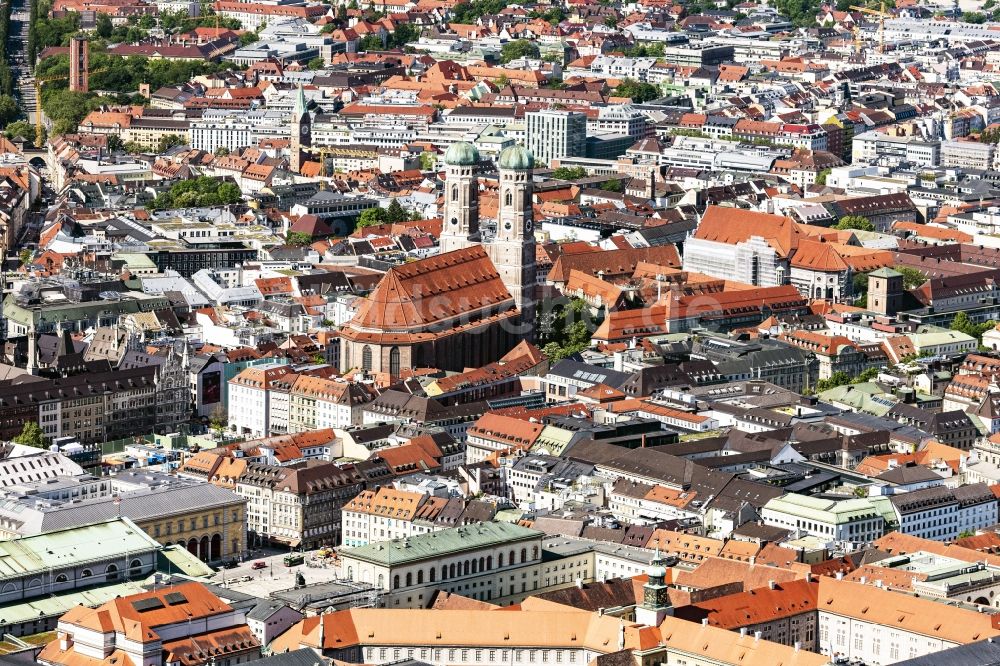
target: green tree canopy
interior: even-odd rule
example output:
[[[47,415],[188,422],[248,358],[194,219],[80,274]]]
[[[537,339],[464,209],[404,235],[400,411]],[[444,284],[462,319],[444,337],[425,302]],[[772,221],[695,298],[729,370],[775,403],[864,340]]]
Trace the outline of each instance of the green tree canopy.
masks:
[[[393,198],[386,210],[386,221],[390,223],[400,223],[408,220],[408,215],[396,198]]]
[[[630,78],[625,78],[620,83],[618,87],[614,89],[613,96],[630,98],[637,103],[647,102],[661,97],[661,90],[655,85],[637,81]]]
[[[13,438],[13,441],[19,444],[40,448],[44,448],[45,444],[44,434],[37,422],[29,421],[24,424],[21,433]]]
[[[903,279],[904,289],[914,289],[922,285],[927,279],[926,275],[914,268],[906,266],[895,266],[894,269],[895,270],[903,275]]]
[[[286,236],[286,243],[292,246],[301,247],[309,245],[312,239],[308,234],[300,232],[293,232],[289,231]]]
[[[501,63],[507,63],[520,58],[538,58],[540,54],[539,50],[536,44],[526,39],[519,39],[504,44],[501,49]]]
[[[587,170],[583,167],[559,167],[552,172],[552,178],[563,180],[576,180],[587,176]]]
[[[376,207],[367,209],[360,214],[356,226],[357,230],[372,226],[376,226],[388,222],[388,215],[386,210],[380,207]]]
[[[839,230],[850,230],[875,231],[875,227],[868,218],[861,216],[849,215],[841,218],[835,228]]]

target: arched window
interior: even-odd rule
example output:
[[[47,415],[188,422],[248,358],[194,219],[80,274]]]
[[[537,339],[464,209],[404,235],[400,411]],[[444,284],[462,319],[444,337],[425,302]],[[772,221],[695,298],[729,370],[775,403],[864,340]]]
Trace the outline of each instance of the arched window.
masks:
[[[498,567],[502,568],[504,565],[504,556],[501,552],[498,556]]]
[[[92,576],[92,573],[90,569],[84,569],[81,574],[81,578],[88,578]]]
[[[464,563],[464,575],[468,576],[470,574],[471,568],[470,564],[471,565],[470,561],[466,560]]]
[[[454,578],[456,575],[456,564],[452,563],[450,566],[449,578]]]
[[[479,571],[481,572],[485,571],[485,558],[480,556],[479,561]]]
[[[349,566],[347,570],[347,576],[348,580],[353,580],[353,567]]]
[[[399,376],[400,370],[400,351],[397,346],[393,346],[390,350],[389,355],[389,371],[391,376]]]
[[[408,572],[406,575],[406,586],[408,587],[412,586],[412,572]]]
[[[538,555],[538,547],[536,546],[532,548],[532,560],[537,559]]]
[[[398,589],[400,586],[400,577],[398,574],[394,576],[393,583],[393,589]]]
[[[68,577],[64,574],[60,574],[56,577],[55,582],[58,583],[64,583],[68,581]]]
[[[362,369],[369,372],[372,368],[372,351],[370,346],[364,345],[362,352]]]
[[[106,569],[106,580],[110,581],[117,580],[118,576],[118,570],[117,566],[113,564],[109,564]]]
[[[429,572],[429,582],[433,583],[436,582],[436,568],[432,567]]]
[[[378,588],[380,589],[384,589],[384,574],[379,574],[378,581]]]
[[[492,570],[493,566],[493,560],[492,556],[487,556],[486,561],[486,569],[488,570]]]
[[[419,570],[417,573],[417,583],[418,585],[423,584],[424,580],[424,574],[423,570]],[[433,573],[433,568],[432,571]]]
[[[454,201],[458,201],[459,195],[459,189],[457,185],[453,185],[451,195],[451,200]]]
[[[513,199],[511,190],[507,189],[505,193],[505,205],[508,206],[512,206],[512,201]]]
[[[516,564],[516,560],[515,551],[511,550],[509,554],[509,565],[512,566]]]
[[[479,570],[477,564],[477,560],[473,559],[471,562],[471,573],[474,574],[478,573]]]
[[[521,563],[525,563],[527,560],[527,550],[526,548],[522,548],[521,553]]]

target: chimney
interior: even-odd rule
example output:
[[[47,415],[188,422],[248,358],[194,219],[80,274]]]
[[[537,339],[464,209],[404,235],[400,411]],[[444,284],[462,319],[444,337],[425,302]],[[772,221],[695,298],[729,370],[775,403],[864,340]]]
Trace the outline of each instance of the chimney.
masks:
[[[740,630],[740,635],[741,637],[745,637],[747,634],[747,628],[745,627],[741,627]]]
[[[810,583],[814,582],[814,577],[812,572],[811,571],[806,573],[806,580],[809,584]]]
[[[706,616],[706,618],[703,618],[702,621],[701,620],[703,626],[708,626],[709,622],[709,620]]]
[[[865,576],[861,576],[860,578],[860,582],[862,585],[866,584],[867,580],[867,577]]]
[[[770,590],[775,590],[776,588],[776,583],[773,579],[768,581],[768,586]]]
[[[583,589],[583,582],[581,578],[577,577],[575,581],[576,587],[579,589]]]
[[[801,647],[801,642],[797,641],[794,644],[794,649],[796,652],[800,651]]]
[[[759,641],[762,635],[762,631],[755,631],[754,634],[754,639],[755,641]]]
[[[61,651],[66,651],[70,649],[73,645],[73,641],[72,637],[69,633],[65,632],[59,632],[58,636],[59,642],[59,646]]]
[[[843,580],[844,575],[842,571],[838,571],[836,574],[836,580]]]

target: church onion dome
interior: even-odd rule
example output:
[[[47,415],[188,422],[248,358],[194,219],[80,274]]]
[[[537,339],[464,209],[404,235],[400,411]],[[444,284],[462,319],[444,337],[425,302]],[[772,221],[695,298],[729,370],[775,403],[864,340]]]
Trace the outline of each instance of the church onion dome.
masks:
[[[457,166],[469,166],[477,164],[480,158],[478,150],[473,144],[466,142],[457,142],[449,147],[446,152],[444,158],[446,164]]]
[[[650,579],[656,578],[663,579],[667,576],[667,570],[663,567],[658,565],[654,565],[649,568],[647,572]]]
[[[512,170],[528,170],[533,168],[534,160],[532,153],[526,148],[520,145],[514,145],[503,150],[500,154],[498,165],[499,169]]]

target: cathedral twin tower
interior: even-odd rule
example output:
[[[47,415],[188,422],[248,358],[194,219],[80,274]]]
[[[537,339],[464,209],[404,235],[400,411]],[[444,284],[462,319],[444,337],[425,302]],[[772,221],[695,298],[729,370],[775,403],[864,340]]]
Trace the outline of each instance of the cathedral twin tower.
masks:
[[[502,150],[497,163],[499,174],[499,201],[496,231],[490,243],[483,243],[479,226],[479,186],[476,171],[479,160],[478,150],[471,143],[459,142],[449,147],[444,158],[446,174],[444,214],[440,239],[440,251],[445,253],[481,244],[521,313],[521,322],[527,339],[533,339],[535,330],[536,247],[534,234],[532,204],[532,181],[533,155],[520,144]]]

